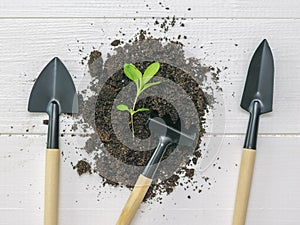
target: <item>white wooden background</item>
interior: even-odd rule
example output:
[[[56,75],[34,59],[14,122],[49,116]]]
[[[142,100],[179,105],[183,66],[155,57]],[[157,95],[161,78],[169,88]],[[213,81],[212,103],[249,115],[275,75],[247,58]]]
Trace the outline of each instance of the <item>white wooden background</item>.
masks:
[[[34,80],[45,65],[54,56],[60,57],[69,69],[79,90],[84,88],[83,76],[87,71],[86,65],[80,65],[81,59],[91,51],[93,45],[104,53],[112,52],[109,45],[120,29],[126,34],[123,40],[128,40],[140,29],[154,26],[152,17],[176,16],[186,18],[184,28],[176,28],[170,31],[168,35],[173,36],[184,33],[189,37],[183,41],[187,51],[200,58],[205,58],[204,63],[229,68],[221,74],[221,85],[224,91],[225,113],[225,134],[216,131],[214,137],[205,137],[213,143],[222,142],[218,156],[214,156],[214,162],[223,169],[210,166],[206,171],[199,170],[195,173],[200,182],[202,176],[209,176],[214,181],[210,189],[198,194],[178,187],[171,196],[164,196],[163,203],[143,204],[133,223],[148,225],[189,224],[230,225],[232,217],[237,180],[240,157],[248,118],[248,114],[240,109],[239,104],[248,65],[254,50],[263,38],[267,38],[273,51],[276,71],[274,106],[274,112],[261,118],[256,165],[248,213],[247,225],[300,225],[300,152],[298,148],[300,144],[300,80],[299,76],[300,66],[300,5],[298,0],[233,0],[171,1],[161,0],[163,7],[159,6],[159,0],[113,0],[109,1],[99,0],[29,0],[25,1],[13,0],[0,0],[0,7],[0,147],[0,225],[13,225],[17,224],[34,225],[42,224],[43,214],[44,155],[47,127],[42,124],[42,120],[48,118],[42,114],[32,114],[27,112],[27,101]],[[129,190],[109,187],[101,188],[101,181],[96,175],[79,177],[71,168],[70,162],[80,158],[74,147],[84,145],[84,139],[79,137],[70,139],[71,132],[60,143],[66,157],[61,163],[60,204],[60,225],[107,225],[114,224],[129,194]],[[68,119],[63,118],[62,129],[69,126]],[[191,199],[185,198],[189,194]]]

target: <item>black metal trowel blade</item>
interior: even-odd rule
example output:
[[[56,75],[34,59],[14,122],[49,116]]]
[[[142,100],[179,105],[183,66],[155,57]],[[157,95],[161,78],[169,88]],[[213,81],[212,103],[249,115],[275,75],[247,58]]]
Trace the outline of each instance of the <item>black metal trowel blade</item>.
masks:
[[[33,112],[44,112],[51,113],[51,108],[50,103],[56,103],[59,109],[59,113],[74,113],[74,114],[78,112],[78,100],[76,90],[72,79],[68,71],[64,65],[59,58],[55,57],[50,61],[40,74],[35,83],[32,89],[28,105],[28,111]]]
[[[247,77],[243,94],[241,102],[241,107],[247,111],[252,113],[252,103],[255,101],[259,102],[260,110],[259,114],[267,113],[272,111],[273,94],[274,78],[274,62],[271,50],[267,41],[268,40],[263,40],[259,46],[256,50],[252,58],[248,71]]]

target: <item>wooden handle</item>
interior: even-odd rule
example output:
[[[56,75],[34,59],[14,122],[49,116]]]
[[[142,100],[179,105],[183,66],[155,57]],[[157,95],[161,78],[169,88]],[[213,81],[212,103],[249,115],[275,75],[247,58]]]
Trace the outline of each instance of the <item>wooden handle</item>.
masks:
[[[254,165],[255,160],[256,150],[248,149],[243,149],[242,158],[240,167],[240,171],[238,185],[236,197],[234,213],[233,220],[233,225],[244,225],[245,223],[247,210],[250,191],[253,173]]]
[[[45,189],[44,210],[44,225],[57,225],[58,221],[58,200],[59,178],[59,169],[60,153],[59,149],[47,149],[46,152],[46,163],[45,184]]]
[[[116,224],[117,225],[129,225],[131,222],[143,199],[146,194],[147,190],[148,190],[150,185],[151,185],[152,179],[146,177],[142,175],[140,175],[135,185],[133,190],[126,203],[118,220]]]

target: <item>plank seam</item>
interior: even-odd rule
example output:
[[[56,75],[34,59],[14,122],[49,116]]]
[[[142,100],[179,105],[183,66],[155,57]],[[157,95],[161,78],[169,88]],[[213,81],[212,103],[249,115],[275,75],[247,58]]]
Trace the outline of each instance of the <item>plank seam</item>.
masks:
[[[174,16],[179,19],[192,19],[190,20],[197,19],[201,19],[206,20],[210,19],[221,20],[234,20],[232,19],[241,20],[299,20],[300,18],[300,17],[197,17],[179,16],[168,14],[165,15],[167,16],[149,16],[141,17],[143,16],[131,17],[85,17],[87,16],[70,17],[66,16],[62,17],[48,17],[50,16],[44,17],[35,16],[33,17],[17,17],[19,16],[13,17],[0,17],[1,20],[22,19],[22,20],[27,19],[31,20],[34,19],[55,19],[59,20],[64,19],[151,19],[156,18],[160,19],[164,18],[168,16]]]

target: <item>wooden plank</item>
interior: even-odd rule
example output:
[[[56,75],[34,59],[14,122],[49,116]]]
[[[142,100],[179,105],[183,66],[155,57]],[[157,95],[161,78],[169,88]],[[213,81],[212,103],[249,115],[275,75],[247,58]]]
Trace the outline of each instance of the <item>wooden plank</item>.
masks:
[[[212,143],[223,141],[218,154],[212,162],[216,166],[211,166],[204,171],[200,168],[203,160],[196,171],[194,179],[198,181],[199,185],[204,184],[203,192],[199,193],[192,191],[192,187],[186,190],[179,186],[175,190],[170,196],[163,196],[162,204],[156,201],[151,204],[142,204],[133,224],[178,224],[178,221],[188,221],[190,225],[202,223],[215,225],[231,223],[239,166],[243,136],[212,137]],[[300,157],[299,147],[300,137],[263,137],[258,139],[258,149],[248,215],[248,223],[260,225],[271,224],[280,224],[295,225],[299,224],[300,203],[299,180],[295,179],[300,171],[300,165],[296,159]],[[4,146],[0,152],[0,175],[2,179],[0,186],[0,207],[3,224],[15,224],[21,217],[24,223],[34,225],[41,224],[43,212],[44,153],[45,135],[0,135],[0,145]],[[65,152],[61,162],[60,205],[60,223],[78,225],[84,222],[92,225],[101,224],[114,224],[130,192],[127,188],[121,188],[103,187],[101,179],[95,175],[84,175],[79,177],[72,168],[69,162],[75,162],[82,157],[86,157],[91,160],[84,152],[76,152],[75,148],[84,145],[84,139],[67,136],[61,140],[61,149]],[[203,181],[202,176],[210,177],[211,186]],[[208,152],[212,151],[212,146],[208,145]],[[189,194],[191,198],[187,198]]]
[[[176,37],[180,34],[186,34],[188,38],[182,41],[188,54],[203,59],[203,63],[228,69],[222,72],[220,76],[223,99],[218,99],[224,103],[223,112],[218,111],[222,124],[221,128],[213,129],[212,133],[244,133],[247,125],[248,114],[240,109],[239,105],[249,62],[253,52],[262,38],[267,37],[274,53],[276,70],[275,81],[274,112],[266,115],[261,118],[260,133],[300,133],[300,119],[297,115],[300,109],[300,105],[295,103],[299,97],[298,87],[300,83],[300,77],[295,75],[295,71],[300,70],[300,65],[298,61],[300,54],[299,28],[300,24],[298,20],[274,20],[270,21],[262,20],[235,20],[231,21],[225,20],[200,20],[186,20],[184,28],[174,28],[167,36]],[[42,124],[42,119],[47,119],[47,115],[34,114],[26,112],[28,98],[35,79],[47,62],[54,56],[60,56],[66,64],[74,78],[77,88],[81,90],[87,86],[88,78],[86,62],[81,66],[82,57],[87,56],[94,46],[105,54],[114,52],[110,42],[116,38],[127,40],[133,37],[137,30],[149,27],[153,29],[152,20],[137,19],[133,24],[132,19],[88,19],[58,20],[53,19],[45,20],[3,20],[0,26],[0,41],[1,51],[0,68],[1,86],[0,90],[1,102],[5,107],[0,107],[0,133],[44,133],[48,130]],[[62,129],[67,129],[72,122],[71,118],[62,123]],[[126,37],[116,36],[121,26]],[[164,36],[159,31],[153,32],[155,36]]]
[[[86,1],[76,0],[47,0],[42,2],[37,0],[31,0],[21,3],[17,0],[2,0],[0,4],[0,17],[5,18],[12,17],[17,18],[48,17],[82,17],[133,17],[154,17],[171,16],[175,15],[179,17],[210,18],[272,18],[299,18],[299,11],[300,7],[297,0],[285,0],[287,1],[274,0],[258,1],[260,0],[246,1],[240,1],[230,0],[225,3],[221,0],[209,1],[210,0],[195,1],[186,1],[183,5],[181,0],[169,0],[157,1],[151,0],[143,1],[135,0],[123,1],[119,0],[109,1],[102,0],[98,1],[90,0]]]
[[[260,132],[265,134],[282,133],[300,134],[300,117],[297,116],[300,109],[298,88],[300,84],[300,77],[295,75],[300,69],[298,59],[300,55],[300,46],[299,32],[300,22],[296,20],[220,20],[216,19],[210,20],[196,19],[185,21],[185,27],[175,27],[168,33],[168,37],[176,37],[180,34],[187,34],[187,39],[182,41],[189,56],[195,56],[203,59],[203,63],[221,68],[229,67],[220,74],[220,84],[223,89],[223,99],[217,99],[224,103],[224,112],[218,110],[217,114],[221,114],[221,128],[214,129],[212,133],[244,133],[247,125],[248,114],[239,107],[242,92],[249,62],[254,51],[262,38],[268,38],[274,54],[276,71],[275,79],[274,112],[261,117]],[[48,61],[54,56],[62,58],[73,76],[76,86],[80,90],[86,87],[89,80],[86,61],[81,65],[82,57],[87,56],[93,47],[100,50],[103,54],[114,53],[111,41],[117,38],[125,41],[133,37],[138,29],[154,28],[153,19],[138,19],[134,21],[130,19],[70,19],[58,20],[53,19],[43,20],[34,19],[30,20],[13,19],[3,20],[0,26],[0,44],[1,48],[0,71],[1,82],[0,87],[0,96],[3,107],[0,108],[0,133],[23,133],[44,134],[48,129],[42,125],[42,120],[47,118],[47,115],[29,113],[26,111],[28,99],[34,80]],[[69,129],[72,118],[62,121],[62,129]],[[126,35],[122,37],[117,33],[121,28]],[[152,34],[157,37],[165,35],[157,31]]]

